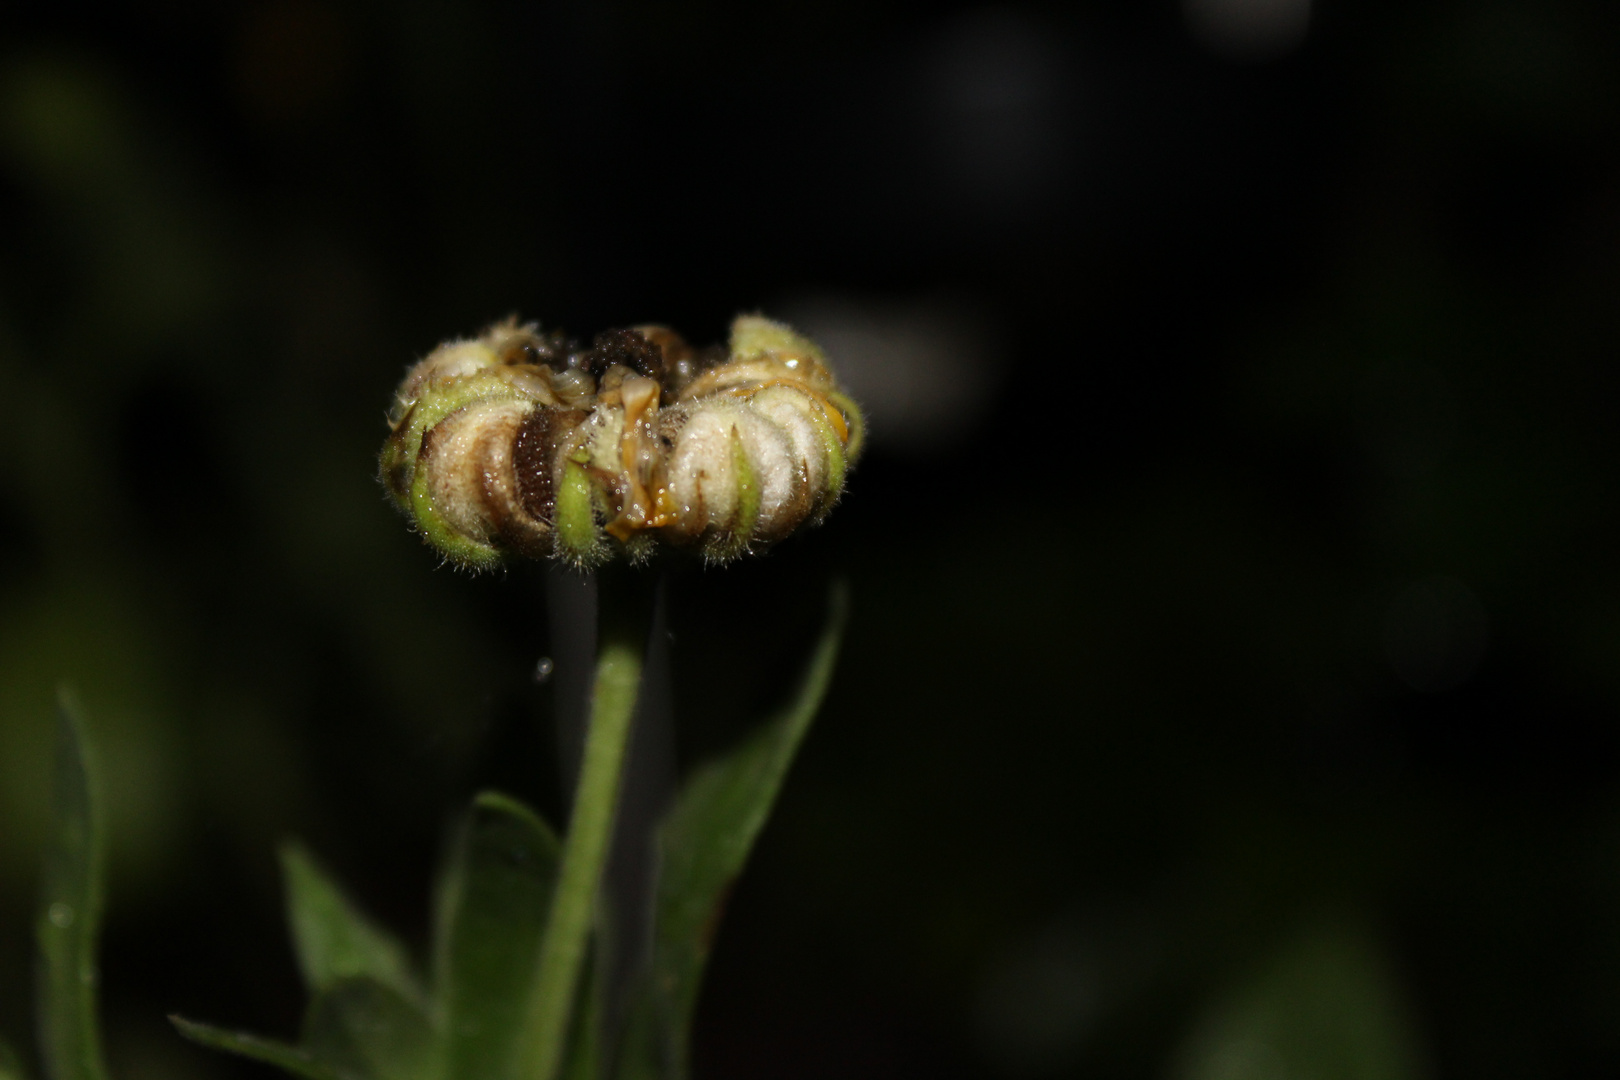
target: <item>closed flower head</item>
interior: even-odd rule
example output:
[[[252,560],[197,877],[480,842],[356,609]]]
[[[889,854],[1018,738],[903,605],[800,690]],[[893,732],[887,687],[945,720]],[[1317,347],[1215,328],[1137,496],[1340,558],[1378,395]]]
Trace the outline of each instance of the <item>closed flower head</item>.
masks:
[[[407,373],[390,412],[391,433],[381,455],[381,480],[427,541],[458,564],[479,569],[509,556],[554,557],[588,568],[623,552],[634,561],[651,557],[661,542],[695,549],[719,563],[765,547],[825,515],[838,498],[862,441],[861,412],[840,390],[819,348],[787,327],[759,316],[741,316],[734,321],[728,347],[695,350],[666,327],[646,326],[601,333],[587,349],[513,319],[492,327],[478,338],[444,343]]]

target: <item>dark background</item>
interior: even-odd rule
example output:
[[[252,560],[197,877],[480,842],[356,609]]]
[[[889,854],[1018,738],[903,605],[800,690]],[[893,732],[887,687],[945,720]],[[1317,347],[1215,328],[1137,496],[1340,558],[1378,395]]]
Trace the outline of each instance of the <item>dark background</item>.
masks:
[[[170,1011],[287,1036],[302,1000],[281,922],[275,843],[302,835],[379,917],[421,946],[432,866],[453,813],[478,786],[497,783],[558,812],[548,695],[529,675],[547,645],[539,578],[529,568],[475,578],[441,567],[386,504],[372,473],[392,385],[432,345],[513,312],[579,333],[654,320],[715,341],[738,310],[775,312],[821,338],[871,413],[873,444],[830,523],[743,567],[676,573],[675,646],[683,759],[714,749],[777,699],[812,636],[829,576],[851,579],[856,612],[832,694],[728,914],[699,1019],[698,1077],[1579,1078],[1620,1071],[1620,527],[1614,497],[1620,296],[1620,9],[1604,0],[1358,1],[1272,0],[1122,0],[980,9],[862,0],[574,3],[147,0],[96,13],[81,4],[0,6],[0,1036],[28,1044],[34,875],[45,825],[52,688],[71,679],[89,705],[111,791],[113,868],[103,967],[111,1056],[121,1080],[267,1076],[179,1042],[162,1017]]]

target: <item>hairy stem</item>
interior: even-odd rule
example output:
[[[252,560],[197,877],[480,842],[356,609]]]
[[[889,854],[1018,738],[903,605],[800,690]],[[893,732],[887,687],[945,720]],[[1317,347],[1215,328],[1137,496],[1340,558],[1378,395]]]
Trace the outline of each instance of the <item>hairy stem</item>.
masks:
[[[642,641],[633,631],[604,619],[585,746],[558,880],[541,952],[538,978],[529,1006],[521,1074],[529,1080],[555,1080],[561,1064],[597,907],[596,902],[609,849],[622,772],[643,665]]]

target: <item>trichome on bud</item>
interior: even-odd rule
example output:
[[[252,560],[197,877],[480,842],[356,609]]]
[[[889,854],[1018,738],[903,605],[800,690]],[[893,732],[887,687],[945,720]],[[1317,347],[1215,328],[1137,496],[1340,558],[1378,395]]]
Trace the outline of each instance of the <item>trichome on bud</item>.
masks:
[[[380,466],[383,483],[426,540],[455,563],[472,568],[492,567],[506,556],[555,557],[588,568],[623,552],[634,560],[650,557],[660,541],[698,549],[710,561],[722,562],[765,547],[825,515],[842,493],[847,469],[861,450],[862,420],[857,406],[840,391],[819,347],[781,324],[755,315],[735,319],[728,347],[696,350],[667,328],[650,326],[604,332],[586,349],[512,318],[474,339],[446,342],[409,370],[396,395]]]

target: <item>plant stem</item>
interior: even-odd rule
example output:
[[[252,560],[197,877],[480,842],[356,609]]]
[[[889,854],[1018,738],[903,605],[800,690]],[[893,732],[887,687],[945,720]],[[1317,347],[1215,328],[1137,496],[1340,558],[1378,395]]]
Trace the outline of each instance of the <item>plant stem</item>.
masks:
[[[612,834],[621,776],[643,664],[642,644],[635,635],[619,632],[604,621],[585,745],[556,891],[549,914],[536,985],[529,1004],[523,1074],[530,1080],[554,1080],[560,1068],[597,905],[596,901]]]
[[[675,796],[674,724],[667,580],[661,571],[653,581],[641,680],[632,722],[633,730],[622,768],[621,791],[601,887],[599,917],[591,977],[599,990],[597,1036],[603,1051],[604,1075],[614,1075],[625,1024],[648,971],[653,949],[658,870],[660,859],[657,830]]]

